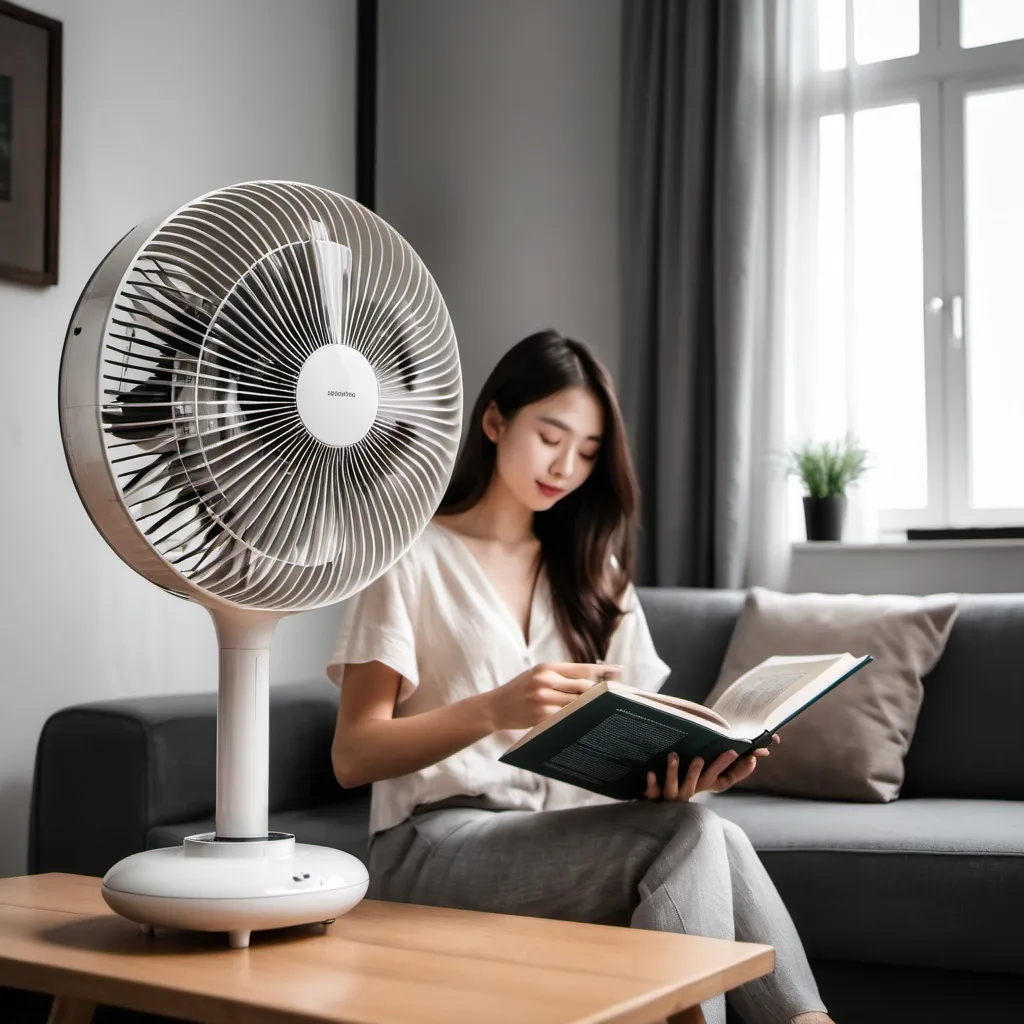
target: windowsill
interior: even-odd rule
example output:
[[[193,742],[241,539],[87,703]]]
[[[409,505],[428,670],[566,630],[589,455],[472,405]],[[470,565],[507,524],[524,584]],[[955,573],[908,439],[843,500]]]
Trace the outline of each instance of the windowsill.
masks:
[[[816,551],[832,553],[840,552],[853,554],[868,552],[883,552],[891,554],[919,551],[939,551],[995,549],[1024,550],[1024,539],[995,538],[975,539],[921,540],[909,541],[902,535],[897,535],[888,540],[883,538],[871,543],[839,541],[793,542],[791,546],[794,551]]]
[[[816,542],[798,541],[792,544],[786,590],[795,593],[815,592],[877,594],[992,593],[1019,593],[1024,591],[1024,539],[1004,537],[907,540],[903,533],[888,533],[871,540],[840,542]]]

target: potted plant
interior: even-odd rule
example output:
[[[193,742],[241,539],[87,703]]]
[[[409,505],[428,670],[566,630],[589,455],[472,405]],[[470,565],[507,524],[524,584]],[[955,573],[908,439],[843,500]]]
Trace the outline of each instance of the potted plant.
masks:
[[[851,434],[842,441],[805,444],[791,452],[790,472],[800,478],[806,493],[803,499],[807,541],[836,541],[841,540],[846,509],[846,489],[866,472],[868,453]]]

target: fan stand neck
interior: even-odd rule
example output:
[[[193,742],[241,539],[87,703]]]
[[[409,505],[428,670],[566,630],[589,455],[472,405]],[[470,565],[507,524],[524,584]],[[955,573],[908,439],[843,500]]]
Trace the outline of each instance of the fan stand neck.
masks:
[[[154,926],[228,932],[231,947],[248,947],[251,931],[320,921],[328,923],[355,906],[367,892],[369,877],[361,861],[344,851],[296,843],[293,834],[268,833],[269,673],[270,644],[280,614],[254,613],[211,607],[220,644],[220,676],[218,710],[216,832],[187,837],[183,845],[133,854],[114,865],[104,877],[102,891],[107,904],[118,914],[137,922],[151,935]]]
[[[280,612],[250,611],[229,607],[207,607],[215,626],[220,649],[269,649],[276,627],[285,614]]]
[[[271,640],[282,614],[219,608],[211,608],[220,647],[218,699],[216,768],[216,838],[221,839],[266,841],[268,834],[269,746],[269,670]]]

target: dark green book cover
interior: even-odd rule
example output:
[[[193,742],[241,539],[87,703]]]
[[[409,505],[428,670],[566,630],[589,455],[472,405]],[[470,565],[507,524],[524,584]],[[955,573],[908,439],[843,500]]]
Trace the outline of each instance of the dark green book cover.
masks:
[[[669,752],[679,754],[681,768],[700,755],[707,764],[724,751],[732,749],[742,753],[769,743],[771,736],[767,733],[748,739],[733,739],[694,721],[610,691],[606,691],[537,735],[533,740],[499,758],[503,762],[616,799],[634,799],[642,796],[646,787],[646,772],[653,769],[663,780]]]
[[[514,750],[507,751],[499,761],[616,799],[636,799],[644,796],[647,772],[652,769],[662,781],[670,752],[679,755],[681,776],[695,756],[703,758],[706,766],[728,749],[743,755],[770,745],[772,732],[766,731],[751,737],[729,737],[710,725],[606,689]],[[775,727],[779,729],[873,659],[865,655]]]

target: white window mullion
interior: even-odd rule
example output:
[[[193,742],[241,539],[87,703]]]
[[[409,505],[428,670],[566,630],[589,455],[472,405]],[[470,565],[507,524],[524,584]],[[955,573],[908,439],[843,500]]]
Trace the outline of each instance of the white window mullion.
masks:
[[[845,26],[846,69],[852,69],[856,68],[855,53],[855,33],[854,6],[855,0],[845,0]]]
[[[964,146],[963,116],[965,91],[962,82],[950,81],[943,85],[943,135],[942,174],[944,185],[942,218],[944,226],[944,288],[945,314],[943,318],[942,347],[945,372],[946,438],[946,457],[949,500],[947,522],[959,525],[969,522],[969,498],[967,390],[964,327],[965,259]]]
[[[949,523],[951,486],[948,470],[948,452],[946,339],[949,309],[948,291],[945,285],[946,268],[944,258],[947,242],[943,235],[945,181],[943,170],[943,129],[941,107],[941,86],[931,82],[920,91],[922,192],[923,265],[922,283],[923,287],[927,442],[928,502],[925,523],[939,527]]]
[[[847,431],[855,435],[859,434],[857,390],[857,355],[856,348],[857,326],[857,299],[855,209],[854,119],[853,112],[848,110],[843,119],[844,134],[843,259],[844,279],[843,283],[844,303],[843,338],[846,426]]]
[[[943,54],[958,55],[960,50],[960,5],[959,0],[932,0],[932,3],[922,3],[922,7],[931,8],[937,23],[940,50]]]
[[[949,0],[923,0],[919,5],[919,26],[920,44],[919,57],[922,63],[931,63],[941,50],[943,41],[942,13],[941,8]]]

